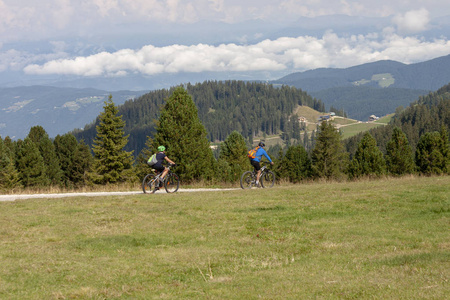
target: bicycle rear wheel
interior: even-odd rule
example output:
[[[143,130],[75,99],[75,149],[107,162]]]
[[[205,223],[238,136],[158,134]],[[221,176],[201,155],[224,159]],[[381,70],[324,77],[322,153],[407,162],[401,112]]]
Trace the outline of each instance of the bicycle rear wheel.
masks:
[[[249,171],[245,171],[241,177],[240,182],[241,188],[244,189],[249,189],[255,184],[253,172]]]
[[[155,185],[156,175],[152,174],[149,174],[145,176],[142,184],[142,188],[144,193],[152,193],[152,191],[155,187]]]
[[[166,192],[168,193],[172,193],[176,192],[179,188],[179,176],[173,173],[169,173],[171,174],[168,174],[164,184]]]
[[[269,171],[265,171],[263,175],[262,173],[261,179],[261,183],[262,187],[267,188],[272,188],[275,182],[275,175],[272,171],[268,170]]]

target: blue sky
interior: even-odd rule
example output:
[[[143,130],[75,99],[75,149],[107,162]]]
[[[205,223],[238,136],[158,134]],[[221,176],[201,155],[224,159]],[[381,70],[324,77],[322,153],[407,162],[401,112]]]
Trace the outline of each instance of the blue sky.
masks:
[[[31,76],[123,77],[135,74],[150,76],[185,73],[220,72],[233,72],[239,74],[255,72],[264,73],[269,79],[287,73],[325,67],[342,68],[374,61],[389,59],[407,63],[415,63],[450,54],[449,28],[450,4],[446,1],[428,0],[406,1],[296,0],[164,0],[0,0],[0,72],[4,75],[10,72]]]

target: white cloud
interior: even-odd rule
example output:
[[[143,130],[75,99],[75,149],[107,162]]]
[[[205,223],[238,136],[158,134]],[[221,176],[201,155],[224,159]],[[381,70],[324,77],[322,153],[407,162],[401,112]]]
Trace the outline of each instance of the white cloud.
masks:
[[[236,22],[258,19],[274,22],[294,22],[301,16],[312,17],[339,14],[344,14],[353,16],[384,17],[391,15],[396,15],[395,22],[400,30],[417,32],[421,30],[427,25],[430,15],[441,15],[450,14],[450,7],[447,0],[410,0],[405,6],[404,1],[392,1],[382,0],[375,2],[371,0],[283,0],[279,1],[267,0],[123,0],[93,0],[89,1],[71,0],[48,0],[44,1],[26,0],[0,0],[0,32],[3,38],[15,36],[18,40],[22,37],[53,36],[75,31],[80,28],[89,31],[94,31],[101,27],[97,24],[107,24],[114,25],[132,23],[142,23],[161,22],[181,24],[196,22],[200,20]],[[411,11],[405,13],[405,7]]]
[[[428,29],[430,18],[430,14],[428,10],[421,8],[423,9],[409,11],[404,14],[400,14],[396,15],[393,19],[393,23],[397,26],[399,32],[401,33],[410,34],[419,33],[424,31]]]
[[[190,46],[180,45],[174,45],[163,47],[157,47],[149,45],[137,50],[125,49],[113,53],[103,52],[91,56],[52,60],[41,65],[31,64],[25,67],[24,71],[29,74],[61,74],[85,76],[115,76],[136,73],[150,75],[166,73],[219,71],[236,71],[240,72],[257,71],[301,70],[312,69],[322,67],[345,67],[380,60],[390,59],[406,63],[421,61],[445,55],[450,54],[450,41],[445,39],[428,41],[413,37],[402,37],[387,30],[381,38],[376,34],[341,37],[332,32],[327,32],[320,38],[305,36],[294,38],[285,37],[272,40],[266,40],[253,45],[224,44],[216,46],[200,44]]]

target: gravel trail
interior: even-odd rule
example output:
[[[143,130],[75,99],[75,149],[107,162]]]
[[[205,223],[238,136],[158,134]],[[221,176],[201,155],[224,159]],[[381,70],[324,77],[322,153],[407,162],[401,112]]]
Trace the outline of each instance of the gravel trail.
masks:
[[[86,196],[90,197],[101,196],[127,195],[143,194],[142,191],[130,191],[126,192],[96,192],[74,193],[64,193],[42,194],[26,194],[4,195],[0,195],[0,201],[14,201],[20,199],[47,198],[56,198],[73,197]],[[224,191],[237,190],[240,188],[225,188],[221,189],[179,189],[176,193],[191,192],[216,191]],[[166,194],[165,190],[160,190],[154,194]],[[153,195],[149,194],[148,196],[150,197]]]

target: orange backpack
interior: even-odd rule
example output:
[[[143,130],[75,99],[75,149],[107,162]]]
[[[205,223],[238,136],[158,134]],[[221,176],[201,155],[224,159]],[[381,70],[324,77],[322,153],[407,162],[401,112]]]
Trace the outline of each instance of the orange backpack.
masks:
[[[252,149],[248,151],[248,152],[247,156],[252,159],[254,159],[256,157],[256,153],[257,151],[260,147],[259,146],[257,147]]]

